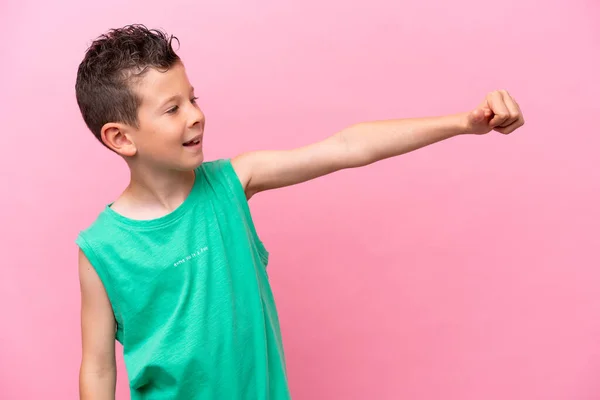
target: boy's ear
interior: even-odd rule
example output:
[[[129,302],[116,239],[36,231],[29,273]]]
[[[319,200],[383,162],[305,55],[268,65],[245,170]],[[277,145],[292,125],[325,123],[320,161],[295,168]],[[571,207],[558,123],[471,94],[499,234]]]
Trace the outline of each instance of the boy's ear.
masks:
[[[101,138],[105,145],[120,155],[129,157],[133,156],[137,153],[137,149],[129,132],[129,127],[120,123],[107,123],[102,127],[101,134]]]

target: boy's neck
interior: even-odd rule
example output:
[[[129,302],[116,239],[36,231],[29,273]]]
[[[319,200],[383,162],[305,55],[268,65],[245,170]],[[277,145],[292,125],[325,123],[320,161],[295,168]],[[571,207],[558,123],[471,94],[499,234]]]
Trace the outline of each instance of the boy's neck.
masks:
[[[195,180],[195,171],[161,171],[143,172],[131,169],[130,183],[121,195],[113,204],[111,208],[115,211],[131,219],[152,219],[159,218],[173,211],[183,203],[190,193]]]

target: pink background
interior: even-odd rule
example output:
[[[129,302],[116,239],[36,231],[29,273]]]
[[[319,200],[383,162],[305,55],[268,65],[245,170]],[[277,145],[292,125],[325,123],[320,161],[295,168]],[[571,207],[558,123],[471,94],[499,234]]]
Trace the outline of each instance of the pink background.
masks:
[[[79,305],[75,237],[127,183],[125,164],[98,144],[82,122],[74,97],[75,70],[91,40],[108,28],[139,22],[175,33],[207,118],[206,158],[228,157],[250,149],[294,147],[318,140],[356,121],[432,115],[469,110],[490,90],[506,87],[520,102],[528,123],[514,136],[460,137],[399,158],[262,195],[251,202],[259,231],[272,254],[270,273],[280,312],[294,399],[600,400],[600,289],[599,255],[600,188],[598,106],[600,59],[599,5],[591,0],[564,1],[506,0],[500,2],[411,0],[297,1],[54,1],[4,0],[1,6],[1,125],[0,274],[0,399],[76,399],[80,356]],[[119,347],[118,399],[128,398],[127,379]]]

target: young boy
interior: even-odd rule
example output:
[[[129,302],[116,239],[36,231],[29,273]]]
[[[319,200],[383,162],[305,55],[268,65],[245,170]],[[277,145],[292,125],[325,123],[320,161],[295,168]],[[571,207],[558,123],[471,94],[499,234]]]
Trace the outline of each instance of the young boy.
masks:
[[[84,121],[99,141],[126,161],[131,173],[130,182],[121,195],[103,209],[95,221],[77,237],[82,306],[82,359],[80,373],[80,395],[82,399],[113,399],[115,394],[115,337],[123,346],[132,399],[190,400],[197,399],[290,399],[278,318],[266,272],[268,253],[256,232],[247,202],[255,193],[300,183],[343,169],[360,167],[459,135],[484,134],[494,130],[507,135],[524,124],[520,108],[506,91],[493,91],[471,112],[428,118],[357,123],[317,143],[293,150],[248,152],[229,159],[204,162],[202,146],[205,118],[196,101],[183,64],[170,45],[174,37],[136,25],[110,31],[96,40],[88,50],[78,69],[76,95]]]

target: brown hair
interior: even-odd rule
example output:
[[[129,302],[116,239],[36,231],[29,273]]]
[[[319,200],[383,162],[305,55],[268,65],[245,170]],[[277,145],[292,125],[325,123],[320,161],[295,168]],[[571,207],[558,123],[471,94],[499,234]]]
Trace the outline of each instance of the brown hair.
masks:
[[[138,127],[137,111],[141,101],[132,89],[132,83],[146,72],[148,68],[168,69],[181,60],[172,47],[173,40],[179,40],[157,29],[149,29],[142,25],[129,25],[124,27],[110,30],[93,41],[79,66],[75,85],[77,102],[86,125],[101,143],[101,130],[105,123],[119,122]]]

